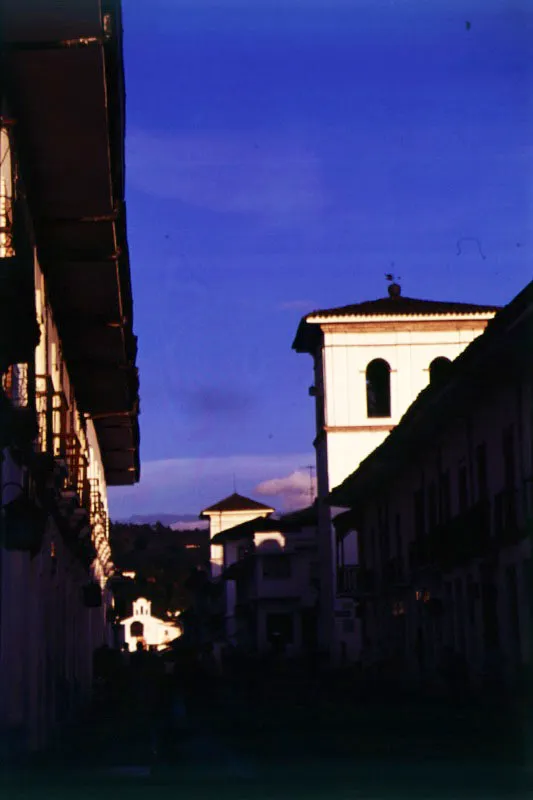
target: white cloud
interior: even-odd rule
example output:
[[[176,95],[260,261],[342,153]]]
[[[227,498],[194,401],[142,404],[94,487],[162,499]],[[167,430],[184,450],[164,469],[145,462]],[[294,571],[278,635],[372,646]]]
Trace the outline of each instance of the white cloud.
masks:
[[[199,520],[197,521],[183,521],[174,523],[170,525],[170,528],[174,530],[189,530],[204,529],[210,526],[208,520]]]
[[[126,519],[135,514],[190,513],[197,514],[204,508],[231,494],[234,490],[234,477],[238,493],[253,497],[257,485],[281,475],[287,475],[296,470],[303,464],[312,463],[313,456],[309,453],[287,454],[222,456],[215,457],[181,458],[141,462],[141,483],[130,487],[110,487],[108,491],[111,519]]]
[[[272,498],[276,497],[281,499],[283,509],[287,511],[305,507],[310,504],[316,495],[316,478],[310,476],[308,472],[302,469],[297,469],[285,477],[269,479],[261,482],[255,488],[256,493],[263,496],[267,496]]]
[[[270,223],[282,226],[294,222],[294,218],[320,214],[324,203],[319,161],[315,155],[300,143],[261,134],[222,131],[208,134],[159,133],[136,129],[128,133],[127,141],[127,159],[129,184],[156,197],[178,200],[187,204],[212,211],[226,213],[253,214]]]

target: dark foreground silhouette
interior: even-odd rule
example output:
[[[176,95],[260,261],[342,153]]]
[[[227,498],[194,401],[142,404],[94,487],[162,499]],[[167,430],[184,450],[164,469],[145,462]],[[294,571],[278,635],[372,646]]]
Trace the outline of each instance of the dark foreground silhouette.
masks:
[[[471,699],[462,694],[437,698],[400,692],[397,687],[363,679],[351,670],[332,672],[308,663],[290,664],[274,658],[261,662],[234,657],[220,668],[208,652],[182,646],[161,654],[140,649],[131,655],[103,650],[95,657],[95,695],[91,706],[26,773],[6,773],[11,798],[20,787],[27,793],[48,786],[69,789],[97,784],[103,791],[122,781],[143,780],[150,783],[150,792],[177,787],[186,789],[186,797],[237,791],[241,784],[247,787],[243,797],[339,797],[367,791],[366,796],[468,797],[525,796],[530,792],[528,762],[528,712],[525,703],[514,704],[499,697]]]

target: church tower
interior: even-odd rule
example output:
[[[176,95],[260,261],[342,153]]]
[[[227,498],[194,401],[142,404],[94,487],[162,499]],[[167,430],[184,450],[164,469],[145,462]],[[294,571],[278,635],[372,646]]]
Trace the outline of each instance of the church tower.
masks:
[[[323,612],[323,644],[330,634],[336,588],[336,542],[331,523],[331,510],[325,501],[330,491],[344,480],[386,438],[421,391],[433,380],[443,380],[448,366],[485,328],[499,308],[492,306],[416,299],[402,296],[400,284],[393,282],[388,286],[388,297],[310,313],[301,320],[293,344],[294,351],[311,354],[314,366],[314,381],[308,392],[315,400],[316,427],[314,445],[316,451],[321,575],[321,596]]]

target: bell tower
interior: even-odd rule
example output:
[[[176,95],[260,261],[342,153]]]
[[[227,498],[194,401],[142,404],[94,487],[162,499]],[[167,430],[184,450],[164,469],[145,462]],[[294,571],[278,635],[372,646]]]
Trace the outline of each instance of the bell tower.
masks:
[[[389,285],[386,297],[311,312],[301,320],[293,344],[295,352],[308,354],[313,358],[314,381],[308,393],[314,398],[316,426],[314,444],[316,453],[319,525],[318,539],[321,568],[321,585],[322,645],[330,644],[336,587],[336,537],[331,522],[333,512],[326,502],[330,491],[352,473],[367,456],[383,442],[421,391],[433,380],[443,380],[447,365],[481,334],[499,307],[466,303],[419,299],[404,296],[399,281],[392,275],[386,275]]]

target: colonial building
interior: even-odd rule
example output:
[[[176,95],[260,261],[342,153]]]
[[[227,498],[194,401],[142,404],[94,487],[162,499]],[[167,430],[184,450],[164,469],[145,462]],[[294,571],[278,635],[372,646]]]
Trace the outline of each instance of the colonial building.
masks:
[[[480,335],[497,308],[472,304],[421,300],[402,296],[400,286],[394,283],[389,286],[389,297],[310,313],[301,320],[293,345],[297,352],[311,354],[314,365],[314,381],[308,392],[315,398],[316,430],[314,445],[316,450],[321,576],[321,645],[338,657],[340,653],[337,627],[333,622],[336,599],[336,536],[331,524],[332,513],[325,500],[331,490],[345,479],[370,452],[380,445],[398,423],[412,402],[431,380],[438,378],[473,339]]]
[[[256,501],[235,493],[213,505],[203,510],[200,515],[200,519],[209,519],[209,533],[211,542],[216,535],[222,531],[252,519],[269,516],[275,510]],[[224,554],[222,545],[212,543],[210,550],[211,576],[216,579],[221,575],[224,565]]]
[[[423,391],[385,442],[330,494],[330,503],[354,509],[342,533],[358,530],[361,560],[355,584],[363,626],[363,659],[366,664],[389,664],[391,673],[436,683],[445,678],[450,664],[459,664],[474,687],[501,680],[514,687],[531,662],[532,593],[531,588],[531,539],[533,519],[533,367],[530,347],[533,340],[533,282],[489,323],[484,333],[453,361],[446,374]]]
[[[136,650],[137,643],[141,642],[145,647],[157,649],[161,649],[181,635],[181,629],[172,621],[161,619],[152,615],[151,610],[151,602],[144,598],[138,598],[133,604],[132,615],[124,619],[120,623],[124,629],[124,640],[130,651]]]
[[[212,541],[224,549],[224,569],[222,577],[227,587],[227,596],[233,600],[226,613],[230,632],[229,641],[243,651],[256,654],[278,651],[288,656],[295,656],[314,651],[316,644],[316,615],[317,593],[315,581],[316,555],[316,526],[313,521],[308,525],[304,519],[275,519],[270,517],[254,519],[218,533]]]
[[[211,581],[215,583],[221,579],[224,566],[224,548],[222,544],[217,544],[213,542],[216,535],[225,530],[253,519],[269,517],[275,510],[256,501],[233,492],[232,495],[205,509],[200,513],[200,519],[209,519],[210,555],[210,565]],[[222,615],[220,635],[225,639],[231,639],[234,634],[234,610],[236,601],[235,594],[235,586],[231,583],[223,585],[220,595],[218,612],[215,611],[216,602],[213,608],[214,616]]]
[[[0,22],[2,91],[0,98],[0,491],[2,546],[0,550],[0,726],[3,742],[9,751],[43,747],[54,730],[87,699],[91,690],[93,650],[111,635],[112,599],[107,583],[114,571],[110,552],[106,488],[110,484],[131,484],[139,479],[138,385],[124,201],[124,93],[120,1],[96,2],[58,4],[45,0],[37,5],[29,0],[4,0]]]

